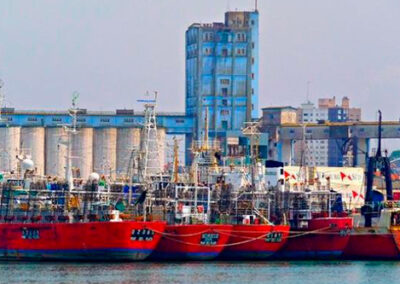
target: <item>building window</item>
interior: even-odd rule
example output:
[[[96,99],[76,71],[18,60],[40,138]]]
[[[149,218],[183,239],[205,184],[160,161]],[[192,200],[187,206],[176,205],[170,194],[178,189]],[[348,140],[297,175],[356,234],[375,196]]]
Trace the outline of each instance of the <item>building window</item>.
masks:
[[[251,25],[255,25],[255,21],[253,20],[251,20]]]
[[[228,88],[223,88],[221,89],[222,93],[222,96],[227,96],[228,94]]]
[[[229,129],[228,128],[228,121],[224,121],[226,120],[222,121],[222,128],[225,130]]]
[[[251,61],[254,66],[255,61],[254,57],[252,57]]]
[[[252,79],[256,78],[255,77],[254,73],[252,73],[251,76]]]
[[[229,85],[230,81],[229,79],[222,79],[221,78],[220,83],[225,85]]]
[[[107,123],[111,122],[110,121],[110,119],[108,118],[102,118],[101,117],[100,122]]]
[[[228,101],[225,99],[222,100],[222,105],[224,106],[228,106]]]
[[[246,35],[243,33],[238,33],[237,36],[237,40],[238,42],[242,42],[246,40]]]
[[[221,109],[220,114],[225,116],[229,115],[229,110],[222,110]]]
[[[35,117],[28,117],[28,121],[32,122],[36,122],[37,120],[37,118]]]
[[[134,121],[134,119],[132,118],[126,118],[125,120],[124,118],[124,123],[133,123]]]
[[[252,88],[251,91],[252,95],[254,95],[254,88]]]
[[[253,41],[252,43],[251,46],[252,44],[252,49],[256,48],[255,47],[255,43]]]
[[[52,121],[55,122],[60,122],[63,120],[60,118],[52,118]]]
[[[222,56],[226,56],[224,57],[228,56],[228,49],[227,48],[223,48],[222,51]]]
[[[179,123],[184,123],[184,119],[176,119],[176,121],[174,122]]]

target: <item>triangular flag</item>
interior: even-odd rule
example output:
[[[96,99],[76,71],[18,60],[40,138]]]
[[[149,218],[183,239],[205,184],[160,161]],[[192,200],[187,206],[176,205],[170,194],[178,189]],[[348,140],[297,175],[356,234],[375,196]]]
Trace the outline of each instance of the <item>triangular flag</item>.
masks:
[[[284,171],[284,175],[285,179],[289,177],[290,175],[291,174],[286,171]]]

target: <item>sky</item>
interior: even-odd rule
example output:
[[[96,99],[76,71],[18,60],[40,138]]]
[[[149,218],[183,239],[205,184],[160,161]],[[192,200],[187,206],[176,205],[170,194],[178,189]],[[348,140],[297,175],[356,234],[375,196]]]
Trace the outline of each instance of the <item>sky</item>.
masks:
[[[141,110],[138,100],[148,91],[159,91],[159,111],[184,111],[185,83],[185,64],[184,57],[185,31],[191,23],[223,22],[225,10],[254,10],[254,0],[47,0],[0,0],[0,77],[4,82],[3,92],[6,97],[7,105],[19,109],[66,109],[70,104],[72,93],[77,90],[80,94],[79,106],[93,110],[113,110],[119,108],[133,108]],[[400,0],[257,0],[260,17],[260,107],[278,105],[298,106],[307,99],[307,81],[310,81],[309,100],[316,102],[319,97],[350,97],[351,105],[363,108],[363,119],[374,120],[378,109],[382,109],[385,120],[400,120]]]

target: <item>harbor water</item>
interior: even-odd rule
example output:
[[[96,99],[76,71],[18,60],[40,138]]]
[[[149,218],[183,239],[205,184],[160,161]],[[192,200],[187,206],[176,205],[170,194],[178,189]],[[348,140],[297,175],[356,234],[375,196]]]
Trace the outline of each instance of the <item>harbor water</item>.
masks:
[[[176,263],[154,263],[150,262],[138,263],[78,263],[46,262],[0,262],[0,283],[124,283],[211,283],[215,284],[222,283],[293,283],[372,283],[376,284],[385,283],[398,283],[400,272],[400,262],[378,261],[300,261],[286,262],[276,261],[274,262],[198,262]]]

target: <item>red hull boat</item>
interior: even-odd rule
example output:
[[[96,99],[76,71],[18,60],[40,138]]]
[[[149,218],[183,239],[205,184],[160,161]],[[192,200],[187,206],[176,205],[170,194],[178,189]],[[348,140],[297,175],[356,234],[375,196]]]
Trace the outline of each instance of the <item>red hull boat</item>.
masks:
[[[204,224],[192,225],[191,223],[186,225],[167,225],[162,238],[154,252],[151,256],[151,259],[156,260],[163,260],[167,259],[174,260],[212,260],[219,256],[229,239],[232,228],[232,225]]]
[[[312,258],[316,259],[335,258],[340,257],[343,253],[350,239],[349,232],[352,228],[352,218],[344,217],[329,217],[325,218],[316,218],[308,221],[308,228],[291,233],[286,243],[278,254],[278,258],[289,258],[308,259]]]
[[[75,223],[4,223],[0,224],[0,259],[25,259],[48,260],[97,260],[101,261],[114,260],[142,260],[148,257],[157,245],[161,238],[161,234],[165,228],[165,223],[161,222],[146,222],[125,221],[121,222],[97,222]]]
[[[350,259],[397,259],[399,256],[399,251],[394,240],[392,233],[389,231],[381,232],[377,231],[372,228],[358,228],[351,233],[349,242],[344,252],[343,257]]]
[[[221,254],[221,258],[230,260],[235,259],[265,259],[269,258],[282,248],[286,241],[288,236],[290,227],[283,225],[258,225],[254,224],[248,225],[241,224],[237,225],[233,225],[232,232],[226,247]]]

